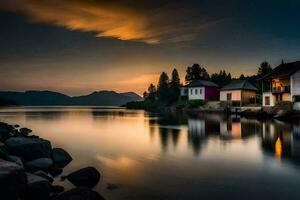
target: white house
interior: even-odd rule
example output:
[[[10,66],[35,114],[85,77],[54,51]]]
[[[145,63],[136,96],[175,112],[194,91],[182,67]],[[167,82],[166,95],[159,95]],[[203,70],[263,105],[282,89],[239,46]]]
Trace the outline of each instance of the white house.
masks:
[[[237,81],[234,81],[220,89],[220,101],[229,103],[230,105],[237,106],[242,106],[250,104],[255,102],[257,88],[255,87],[250,83],[246,80],[241,80]]]
[[[266,75],[263,79],[268,82],[269,86],[267,91],[263,92],[263,106],[266,107],[275,106],[279,102],[294,102],[294,109],[300,110],[300,104],[299,100],[300,94],[300,61],[289,63],[283,63],[275,68],[274,68],[272,72]],[[263,89],[267,88],[266,85],[262,85]]]
[[[202,80],[196,80],[192,82],[185,86],[181,87],[181,96],[182,98],[185,97],[189,100],[214,100],[218,99],[219,91],[219,86],[216,84],[210,81]]]

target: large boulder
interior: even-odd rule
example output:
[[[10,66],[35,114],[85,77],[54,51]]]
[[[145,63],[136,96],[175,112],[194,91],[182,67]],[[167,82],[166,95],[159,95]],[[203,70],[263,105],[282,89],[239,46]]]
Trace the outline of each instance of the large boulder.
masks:
[[[15,163],[21,167],[24,168],[24,165],[22,159],[20,157],[12,155],[8,155],[10,156],[7,156],[7,160],[11,161]]]
[[[33,200],[34,199],[39,200],[44,199],[48,199],[49,197],[49,195],[52,190],[52,186],[50,182],[46,179],[36,175],[28,173],[26,173],[28,182],[27,181],[28,186],[27,193],[27,199]]]
[[[41,170],[33,172],[33,174],[41,177],[46,179],[51,183],[53,183],[54,179],[49,175],[47,175],[49,174]]]
[[[101,174],[93,167],[86,167],[71,173],[71,174],[68,175],[67,178],[71,183],[78,187],[88,187],[92,188],[93,187],[99,182]]]
[[[90,200],[104,200],[104,198],[98,193],[87,188],[74,188],[59,195],[52,200],[56,200]]]
[[[6,161],[0,159],[0,195],[1,199],[6,199],[13,200],[22,199],[24,196],[27,186],[27,180],[26,173],[24,169],[18,165],[12,162]]]
[[[0,141],[4,142],[6,140],[11,137],[12,137],[12,133],[11,135],[10,130],[6,129],[7,128],[0,127]]]
[[[0,158],[6,159],[8,157],[9,153],[8,153],[6,145],[4,143],[0,142]]]
[[[62,168],[63,168],[67,165],[72,161],[72,158],[69,153],[64,150],[65,149],[59,148],[53,148],[52,153],[52,158],[54,163],[58,166]]]
[[[51,143],[47,140],[42,139],[38,138],[18,137],[11,137],[5,141],[5,143],[8,148],[9,152],[13,154],[23,158],[24,160],[28,161],[40,158],[51,158],[52,152],[52,150]]]
[[[0,128],[8,130],[9,132],[13,130],[15,128],[13,126],[3,122],[0,122]]]
[[[53,165],[53,161],[49,158],[37,158],[39,159],[34,159],[36,160],[29,161],[25,163],[26,169],[30,170],[31,171],[46,170],[50,168]]]

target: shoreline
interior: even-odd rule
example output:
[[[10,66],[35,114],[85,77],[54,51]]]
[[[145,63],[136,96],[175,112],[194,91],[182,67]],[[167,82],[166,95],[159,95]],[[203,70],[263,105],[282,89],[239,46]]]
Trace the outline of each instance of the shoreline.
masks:
[[[1,196],[11,200],[60,200],[76,198],[83,199],[103,200],[104,198],[97,192],[91,189],[99,183],[101,175],[96,168],[90,166],[74,171],[67,175],[63,175],[63,170],[73,159],[71,155],[68,152],[61,148],[52,147],[51,142],[38,136],[31,134],[32,130],[28,128],[23,128],[16,124],[12,125],[4,122],[0,122],[0,180]],[[60,177],[61,181],[68,181],[73,185],[72,189],[65,191],[64,187],[60,185],[53,185],[54,179]]]

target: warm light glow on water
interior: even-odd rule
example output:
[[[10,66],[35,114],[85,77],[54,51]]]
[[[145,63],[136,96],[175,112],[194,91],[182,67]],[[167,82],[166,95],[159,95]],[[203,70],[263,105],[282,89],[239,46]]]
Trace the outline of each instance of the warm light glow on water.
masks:
[[[179,116],[172,114],[160,116],[141,111],[127,110],[121,108],[57,107],[28,107],[20,108],[0,109],[0,121],[18,124],[32,129],[35,134],[50,140],[53,146],[65,148],[73,157],[74,161],[63,170],[65,174],[82,167],[89,166],[94,166],[100,170],[102,174],[101,181],[94,189],[103,194],[107,199],[118,200],[165,199],[169,200],[178,199],[228,199],[237,197],[245,199],[298,199],[300,193],[299,189],[300,181],[300,154],[299,125],[295,124],[287,124],[277,121],[263,122],[253,119],[227,117],[222,115],[212,114],[196,117]],[[110,183],[117,184],[119,188],[112,191],[105,188]],[[68,188],[73,187],[69,182],[61,182],[57,179],[55,184],[61,184]],[[278,133],[282,133],[282,138],[278,139]],[[275,158],[280,155],[280,160]]]
[[[280,158],[282,155],[282,143],[280,139],[280,137],[278,137],[275,144],[275,153],[276,157]]]

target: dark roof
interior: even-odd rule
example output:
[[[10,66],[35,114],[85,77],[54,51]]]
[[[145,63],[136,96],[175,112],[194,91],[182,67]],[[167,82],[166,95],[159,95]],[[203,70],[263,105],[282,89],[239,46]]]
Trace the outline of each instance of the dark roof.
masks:
[[[238,81],[234,81],[226,85],[222,88],[220,89],[223,90],[255,90],[255,91],[258,89],[246,80],[236,80]]]
[[[285,78],[290,76],[294,73],[300,69],[300,61],[296,61],[298,62],[284,63],[280,64],[280,65],[273,69],[273,71],[263,77],[263,79],[281,78]]]
[[[211,81],[203,80],[197,80],[193,81],[187,85],[185,86],[188,87],[200,87],[202,86],[207,87],[219,87],[218,85]]]

